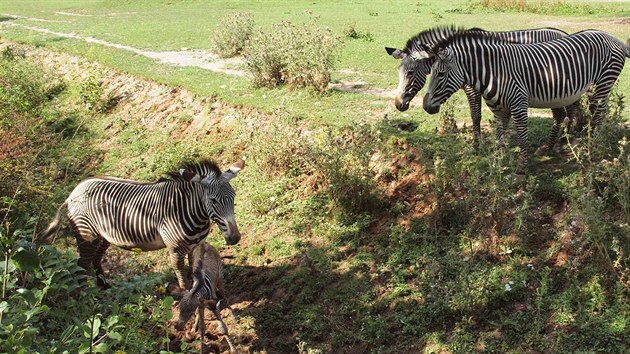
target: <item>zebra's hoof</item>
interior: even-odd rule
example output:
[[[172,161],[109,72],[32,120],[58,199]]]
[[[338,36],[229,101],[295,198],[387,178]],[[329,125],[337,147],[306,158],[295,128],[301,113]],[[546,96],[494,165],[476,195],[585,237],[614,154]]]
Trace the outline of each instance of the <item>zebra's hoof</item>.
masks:
[[[535,151],[535,155],[538,156],[545,156],[549,154],[550,150],[548,145],[544,145],[540,147]]]

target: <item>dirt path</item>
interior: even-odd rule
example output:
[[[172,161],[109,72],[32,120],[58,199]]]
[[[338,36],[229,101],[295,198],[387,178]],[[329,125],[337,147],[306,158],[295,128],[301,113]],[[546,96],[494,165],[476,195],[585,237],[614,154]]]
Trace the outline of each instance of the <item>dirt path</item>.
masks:
[[[47,28],[14,23],[8,21],[0,22],[0,28],[4,26],[13,27],[19,27],[33,31],[57,36],[65,38],[70,38],[101,45],[129,51],[156,60],[161,63],[180,66],[191,66],[235,76],[247,76],[246,72],[239,70],[229,68],[243,63],[243,58],[239,57],[224,59],[215,54],[208,51],[183,49],[180,51],[167,51],[163,52],[153,51],[148,51],[126,45],[114,43],[92,37],[79,35],[75,33],[70,33],[53,31]],[[342,82],[331,83],[329,87],[347,92],[358,93],[390,98],[395,97],[395,90],[385,89],[364,88],[365,83],[360,81],[352,82]],[[22,19],[40,22],[69,22],[67,21],[54,21],[3,13],[0,15],[15,19]]]

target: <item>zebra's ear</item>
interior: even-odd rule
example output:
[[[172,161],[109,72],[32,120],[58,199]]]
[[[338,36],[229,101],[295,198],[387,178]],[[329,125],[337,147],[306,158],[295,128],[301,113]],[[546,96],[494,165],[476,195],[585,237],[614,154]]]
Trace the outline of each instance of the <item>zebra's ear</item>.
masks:
[[[199,175],[186,169],[180,169],[179,171],[180,175],[187,181],[190,182],[199,182],[201,179]]]
[[[407,53],[398,49],[393,48],[389,47],[385,47],[386,52],[393,57],[397,59],[404,59],[407,55]]]
[[[226,178],[224,179],[230,180],[233,178],[237,176],[238,172],[240,172],[245,166],[245,157],[243,157],[243,158],[234,164],[226,171],[222,173],[221,177]]]

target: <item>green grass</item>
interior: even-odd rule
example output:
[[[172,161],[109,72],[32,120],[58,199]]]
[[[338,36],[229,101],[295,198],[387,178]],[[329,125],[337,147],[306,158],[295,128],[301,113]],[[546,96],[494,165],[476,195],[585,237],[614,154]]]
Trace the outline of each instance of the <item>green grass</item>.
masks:
[[[376,353],[421,352],[625,352],[630,345],[629,263],[627,182],[630,160],[620,141],[630,133],[614,124],[606,125],[593,145],[585,138],[577,145],[581,166],[566,151],[534,159],[527,178],[514,176],[517,165],[513,148],[495,145],[492,131],[484,132],[480,153],[472,151],[470,130],[454,134],[435,134],[439,119],[422,113],[418,99],[406,114],[395,112],[391,100],[333,91],[322,96],[299,90],[254,90],[245,79],[189,68],[174,68],[121,50],[38,34],[14,27],[3,27],[2,38],[32,43],[56,51],[76,54],[129,74],[190,90],[199,99],[211,97],[228,106],[213,111],[225,118],[213,127],[181,133],[195,121],[190,115],[172,115],[156,126],[149,125],[153,112],[128,115],[129,105],[110,113],[97,110],[104,97],[85,94],[98,91],[99,71],[64,83],[64,89],[44,99],[41,94],[55,78],[30,65],[22,74],[0,78],[4,96],[17,92],[17,82],[33,85],[35,94],[17,97],[37,104],[21,113],[9,112],[2,133],[23,120],[33,148],[27,158],[3,160],[2,215],[17,186],[26,186],[8,217],[10,230],[32,230],[31,216],[43,215],[39,223],[45,223],[76,183],[87,175],[102,174],[149,181],[175,168],[181,159],[211,156],[224,166],[246,154],[249,164],[233,183],[238,193],[236,215],[243,237],[240,245],[224,250],[236,256],[226,268],[229,295],[237,305],[236,343],[254,352],[341,352],[362,349]],[[14,22],[87,35],[148,49],[207,48],[213,24],[225,13],[248,10],[266,27],[286,17],[306,20],[306,7],[340,34],[350,20],[359,31],[371,33],[375,41],[347,40],[338,68],[353,68],[370,87],[396,87],[396,63],[381,50],[384,45],[403,45],[408,37],[433,23],[473,25],[496,29],[531,27],[555,20],[568,30],[601,26],[624,39],[629,25],[612,21],[627,13],[628,4],[608,4],[621,10],[586,16],[578,11],[560,16],[469,9],[467,2],[355,4],[337,1],[277,3],[176,1],[4,2],[2,12],[69,22],[39,22],[19,19]],[[101,293],[89,280],[81,285],[71,276],[58,281],[57,292],[34,305],[28,291],[36,294],[48,278],[45,267],[28,272],[10,268],[8,308],[0,325],[0,336],[31,352],[54,348],[71,349],[87,343],[84,324],[95,314],[111,325],[102,332],[124,334],[103,337],[110,350],[184,352],[169,326],[166,301],[155,288],[173,277],[162,251],[139,255],[111,249],[113,290]],[[29,233],[0,232],[0,250],[21,266],[29,248],[7,248],[9,234],[26,241]],[[532,146],[545,142],[551,121],[535,114],[530,123]],[[54,260],[67,270],[74,256],[47,250],[40,257]],[[470,123],[461,95],[453,110],[456,121]],[[618,92],[627,93],[630,80],[627,68],[620,78]],[[117,12],[122,16],[86,17],[59,15],[54,10],[100,16]],[[63,233],[55,247],[74,249],[73,241]],[[421,125],[415,132],[400,130],[398,125],[411,122]],[[224,243],[215,229],[208,239],[218,247]],[[27,321],[21,314],[36,308],[42,311]],[[77,316],[66,316],[59,308],[76,310]],[[80,297],[63,287],[80,288]],[[24,337],[38,328],[38,337]],[[627,111],[617,121],[628,121]],[[401,28],[413,22],[418,28]],[[99,296],[96,305],[88,298]]]
[[[346,39],[338,69],[352,69],[356,74],[334,73],[333,80],[362,80],[367,87],[395,89],[397,82],[396,61],[384,53],[383,46],[403,46],[408,38],[422,30],[435,25],[449,25],[476,26],[492,30],[501,30],[549,26],[571,31],[593,28],[606,30],[624,41],[629,31],[628,25],[618,25],[610,18],[621,18],[630,14],[630,4],[617,2],[597,7],[608,10],[586,16],[578,10],[563,16],[521,13],[494,13],[490,16],[486,10],[470,7],[467,1],[452,1],[421,3],[414,1],[397,2],[395,7],[386,2],[359,4],[338,1],[306,2],[265,1],[264,5],[257,2],[155,1],[134,1],[46,1],[4,1],[3,13],[43,19],[54,22],[42,22],[25,19],[10,20],[6,22],[49,28],[54,31],[74,33],[147,50],[165,51],[185,48],[210,49],[210,38],[217,22],[227,14],[238,11],[252,11],[257,26],[268,28],[286,18],[296,22],[316,20],[319,25],[328,27],[341,36],[348,25],[352,24],[360,31],[370,31],[374,41]],[[337,92],[322,96],[301,92],[288,92],[284,90],[253,90],[245,78],[236,78],[199,69],[169,67],[124,51],[91,45],[81,41],[42,34],[14,27],[6,27],[2,36],[9,39],[44,45],[50,48],[79,54],[117,69],[174,86],[182,85],[201,95],[218,97],[223,101],[238,105],[254,106],[269,112],[280,107],[294,115],[325,123],[349,123],[361,118],[380,119],[383,111],[396,118],[403,115],[393,109],[389,99]],[[406,113],[416,119],[433,119],[420,109],[418,99],[411,103],[414,110]],[[626,68],[620,78],[623,91],[630,89],[630,71]],[[427,22],[427,14],[432,14],[433,20]],[[569,2],[579,8],[581,2]],[[84,15],[71,16],[59,12]]]

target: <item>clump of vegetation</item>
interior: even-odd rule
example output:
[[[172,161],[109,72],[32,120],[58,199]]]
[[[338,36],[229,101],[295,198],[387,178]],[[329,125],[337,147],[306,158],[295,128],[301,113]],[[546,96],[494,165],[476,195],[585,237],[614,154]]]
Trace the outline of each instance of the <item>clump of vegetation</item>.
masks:
[[[243,53],[247,70],[252,74],[252,82],[254,86],[274,88],[281,84],[286,84],[290,87],[309,87],[318,92],[325,92],[330,81],[330,73],[338,56],[341,43],[340,38],[329,29],[323,29],[307,24],[297,26],[286,20],[273,26],[269,32],[259,29],[253,36]]]
[[[371,42],[375,39],[374,38],[371,32],[367,31],[364,32],[359,30],[356,28],[356,24],[352,23],[346,25],[343,31],[344,36],[347,38],[355,39],[359,39],[363,40],[367,42]]]
[[[105,93],[102,81],[98,78],[98,74],[92,73],[79,85],[79,91],[80,99],[87,109],[100,113],[107,113],[112,111],[118,103],[120,99],[120,97]]]
[[[214,51],[221,57],[226,58],[238,55],[243,51],[253,33],[254,25],[254,17],[252,13],[248,12],[235,12],[220,19],[213,34],[210,39]]]

